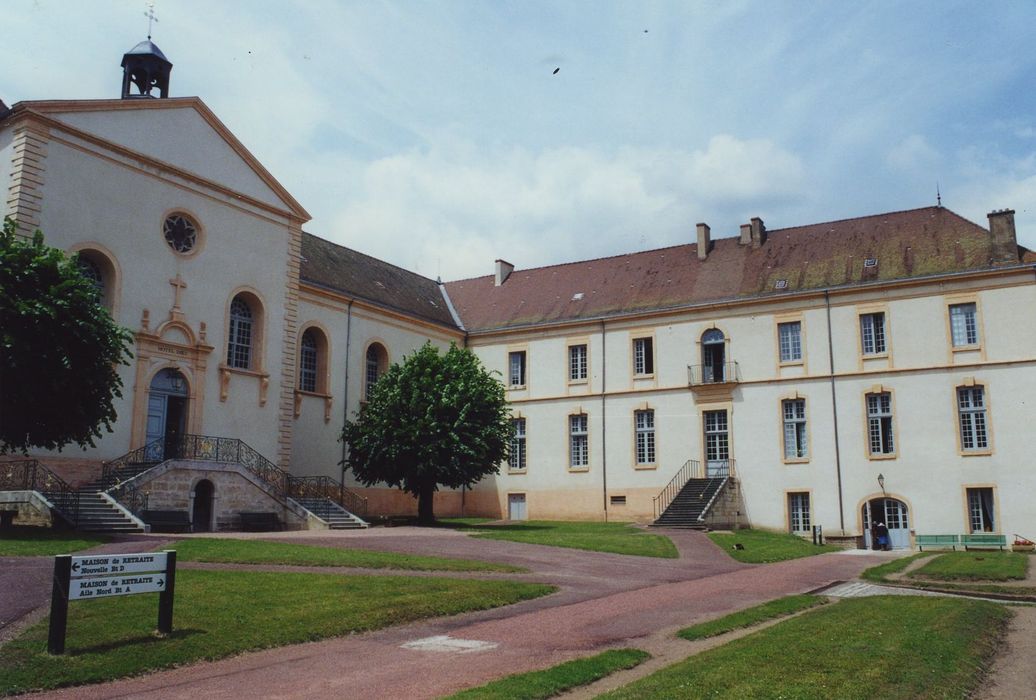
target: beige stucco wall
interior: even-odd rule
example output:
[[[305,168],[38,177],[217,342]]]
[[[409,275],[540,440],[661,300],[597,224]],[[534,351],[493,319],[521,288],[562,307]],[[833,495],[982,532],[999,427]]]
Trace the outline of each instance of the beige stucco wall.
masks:
[[[460,334],[410,320],[395,314],[377,310],[362,302],[353,303],[351,309],[348,300],[335,296],[304,291],[300,299],[299,329],[314,324],[329,335],[329,360],[327,366],[327,388],[332,398],[329,418],[325,421],[327,398],[307,394],[300,397],[298,415],[294,421],[292,472],[299,475],[326,475],[338,479],[342,477],[341,461],[343,445],[339,440],[344,420],[356,418],[365,387],[365,360],[368,347],[374,342],[381,343],[387,350],[389,365],[402,362],[405,356],[414,352],[430,340],[437,348],[446,349],[452,341],[463,343]],[[355,481],[347,472],[346,485],[355,486]]]
[[[962,532],[968,530],[965,487],[994,486],[999,530],[1006,533],[1036,530],[1036,508],[1022,496],[1036,486],[1028,462],[1029,399],[1036,388],[1036,329],[1017,320],[1017,309],[1036,307],[1036,290],[1029,270],[992,277],[832,294],[832,322],[843,502],[839,511],[826,310],[823,298],[739,305],[716,317],[715,311],[689,311],[652,320],[609,322],[602,344],[599,325],[472,337],[471,345],[487,366],[505,374],[508,350],[528,352],[528,386],[510,393],[513,413],[526,418],[528,468],[524,474],[502,469],[494,487],[504,510],[507,493],[526,493],[529,517],[604,518],[605,495],[627,495],[626,506],[609,506],[610,519],[650,520],[652,499],[688,459],[703,460],[702,411],[717,408],[729,410],[731,455],[736,461],[746,518],[759,527],[787,528],[787,492],[810,492],[813,522],[833,534],[844,524],[847,534],[859,534],[859,508],[864,500],[881,494],[876,475],[884,474],[887,493],[900,497],[911,509],[911,526],[921,533]],[[727,396],[714,396],[687,388],[687,364],[701,364],[699,338],[711,326],[724,331],[729,359],[738,361],[742,380]],[[993,446],[991,455],[967,456],[959,452],[956,388],[971,381],[985,386]],[[867,453],[864,395],[876,385],[893,392],[897,454],[894,459],[871,459]],[[804,462],[786,463],[783,458],[781,399],[806,398],[810,455]],[[972,300],[979,306],[980,348],[954,352],[949,337],[948,304]],[[886,312],[890,352],[874,361],[859,353],[858,314],[878,309]],[[647,407],[655,410],[657,465],[645,470],[634,465],[633,411]],[[590,465],[585,471],[568,468],[568,415],[579,412],[588,414]],[[804,362],[791,366],[779,365],[776,323],[795,319],[803,323]],[[567,380],[567,345],[574,338],[588,341],[590,376],[585,395],[572,395]],[[653,336],[656,372],[651,378],[632,377],[632,337]],[[602,346],[608,359],[606,407],[601,403]]]

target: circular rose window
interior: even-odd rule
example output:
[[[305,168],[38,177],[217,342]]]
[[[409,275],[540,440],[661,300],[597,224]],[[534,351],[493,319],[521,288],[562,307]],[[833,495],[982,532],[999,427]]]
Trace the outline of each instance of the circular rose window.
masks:
[[[164,225],[164,237],[169,246],[177,253],[187,254],[193,251],[197,243],[198,232],[194,222],[186,216],[181,214],[173,214],[166,219]]]

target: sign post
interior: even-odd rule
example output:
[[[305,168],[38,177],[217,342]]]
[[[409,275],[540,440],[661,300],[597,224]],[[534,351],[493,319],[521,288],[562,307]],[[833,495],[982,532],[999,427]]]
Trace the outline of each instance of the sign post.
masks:
[[[159,592],[158,632],[168,635],[172,630],[176,553],[173,549],[161,552],[90,556],[78,556],[60,555],[55,557],[51,611],[48,639],[48,652],[56,655],[64,652],[69,602],[106,597]]]

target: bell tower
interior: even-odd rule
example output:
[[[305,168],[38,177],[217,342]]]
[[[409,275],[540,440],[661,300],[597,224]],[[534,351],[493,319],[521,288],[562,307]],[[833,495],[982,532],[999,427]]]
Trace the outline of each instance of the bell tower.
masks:
[[[123,69],[122,99],[156,98],[168,98],[168,88],[172,64],[149,37],[124,54],[121,65]],[[152,93],[157,90],[158,96]]]

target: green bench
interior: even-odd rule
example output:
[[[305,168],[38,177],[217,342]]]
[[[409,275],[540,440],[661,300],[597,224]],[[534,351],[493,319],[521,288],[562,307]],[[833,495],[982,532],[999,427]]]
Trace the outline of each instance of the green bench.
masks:
[[[1002,551],[1007,544],[1005,535],[985,534],[971,534],[967,535],[961,535],[961,543],[967,551],[968,547],[976,548],[990,548],[997,547]]]
[[[924,551],[924,547],[935,548],[950,548],[955,551],[957,546],[962,546],[966,552],[969,548],[998,548],[1002,550],[1007,544],[1005,535],[987,534],[963,534],[959,535],[915,535],[915,543],[920,551]]]
[[[932,548],[945,548],[949,547],[955,551],[957,546],[961,544],[959,535],[915,535],[915,543],[922,552],[926,546]]]

